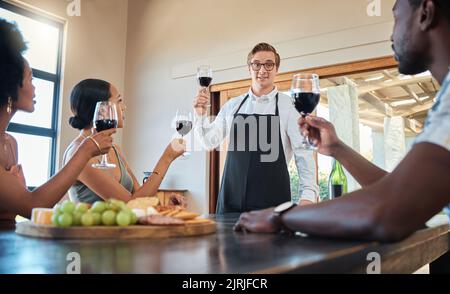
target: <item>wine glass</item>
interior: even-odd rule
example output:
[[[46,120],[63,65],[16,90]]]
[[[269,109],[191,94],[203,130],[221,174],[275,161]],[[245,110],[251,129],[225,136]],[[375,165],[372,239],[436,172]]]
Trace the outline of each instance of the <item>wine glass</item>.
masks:
[[[186,135],[192,130],[193,124],[192,113],[186,110],[182,109],[177,109],[175,120],[175,127],[176,131],[180,134],[182,138]],[[182,159],[187,159],[192,155],[188,152],[184,152],[184,154],[179,158]]]
[[[197,72],[197,77],[200,87],[204,88],[204,90],[208,89],[211,83],[213,78],[212,75],[212,70],[211,66],[207,65],[202,65],[198,67]],[[210,102],[207,106],[208,107],[210,107],[211,106]]]
[[[291,98],[296,110],[300,113],[302,117],[305,117],[313,112],[318,104],[320,100],[320,85],[319,76],[316,74],[295,74],[292,81],[291,92]],[[308,150],[315,150],[318,148],[313,145],[307,137],[303,136],[302,147]]]
[[[101,101],[96,104],[96,107],[93,120],[97,132],[99,132],[113,128],[117,128],[118,122],[116,104],[106,101]],[[116,165],[108,162],[107,154],[103,154],[101,160],[101,162],[99,163],[92,164],[92,167],[99,169],[112,169],[116,167]]]

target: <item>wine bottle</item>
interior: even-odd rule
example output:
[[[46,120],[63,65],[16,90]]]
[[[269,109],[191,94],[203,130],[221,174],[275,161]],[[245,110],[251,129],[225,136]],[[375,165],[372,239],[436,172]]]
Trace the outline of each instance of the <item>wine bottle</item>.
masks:
[[[330,199],[334,199],[339,197],[348,192],[347,178],[345,174],[341,164],[336,160],[333,161],[333,165],[329,178],[329,191]]]

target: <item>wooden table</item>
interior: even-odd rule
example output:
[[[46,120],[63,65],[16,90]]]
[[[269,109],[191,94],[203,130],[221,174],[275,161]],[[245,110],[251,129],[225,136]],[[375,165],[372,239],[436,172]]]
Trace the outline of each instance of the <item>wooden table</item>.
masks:
[[[381,257],[381,273],[411,273],[423,266],[438,259],[450,249],[449,226],[446,224],[422,230],[403,241],[391,244],[380,244],[376,242],[355,242],[294,236],[268,235],[233,233],[232,228],[238,215],[228,215],[215,218],[219,225],[217,234],[199,237],[186,238],[142,240],[48,240],[23,237],[14,233],[14,225],[0,227],[0,273],[65,273],[69,261],[65,260],[70,252],[78,252],[81,257],[81,273],[180,273],[184,274],[207,273],[365,273],[369,262],[366,258],[370,252],[377,252]]]

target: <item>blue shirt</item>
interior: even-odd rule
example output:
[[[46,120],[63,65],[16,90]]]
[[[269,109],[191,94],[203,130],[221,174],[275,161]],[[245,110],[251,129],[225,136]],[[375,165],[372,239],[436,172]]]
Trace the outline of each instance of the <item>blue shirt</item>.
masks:
[[[430,110],[427,117],[423,131],[416,139],[414,143],[415,144],[422,142],[427,142],[441,146],[445,148],[450,152],[450,71],[449,71],[436,98],[436,102]],[[445,210],[450,220],[450,204]]]

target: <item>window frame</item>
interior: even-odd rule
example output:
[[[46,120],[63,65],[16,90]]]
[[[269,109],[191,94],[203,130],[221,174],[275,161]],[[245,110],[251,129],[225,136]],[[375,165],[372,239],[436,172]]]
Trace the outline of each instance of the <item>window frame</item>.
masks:
[[[61,87],[62,64],[64,29],[64,23],[56,21],[42,15],[29,10],[4,1],[0,0],[0,8],[7,10],[20,15],[54,27],[58,30],[59,36],[56,71],[55,74],[33,68],[32,67],[33,77],[53,83],[54,87],[53,92],[53,99],[51,124],[51,128],[46,128],[29,125],[14,123],[9,124],[7,131],[22,134],[48,138],[51,138],[51,144],[49,168],[49,173],[48,177],[52,177],[56,172],[57,147],[59,120],[60,110],[59,110]]]

